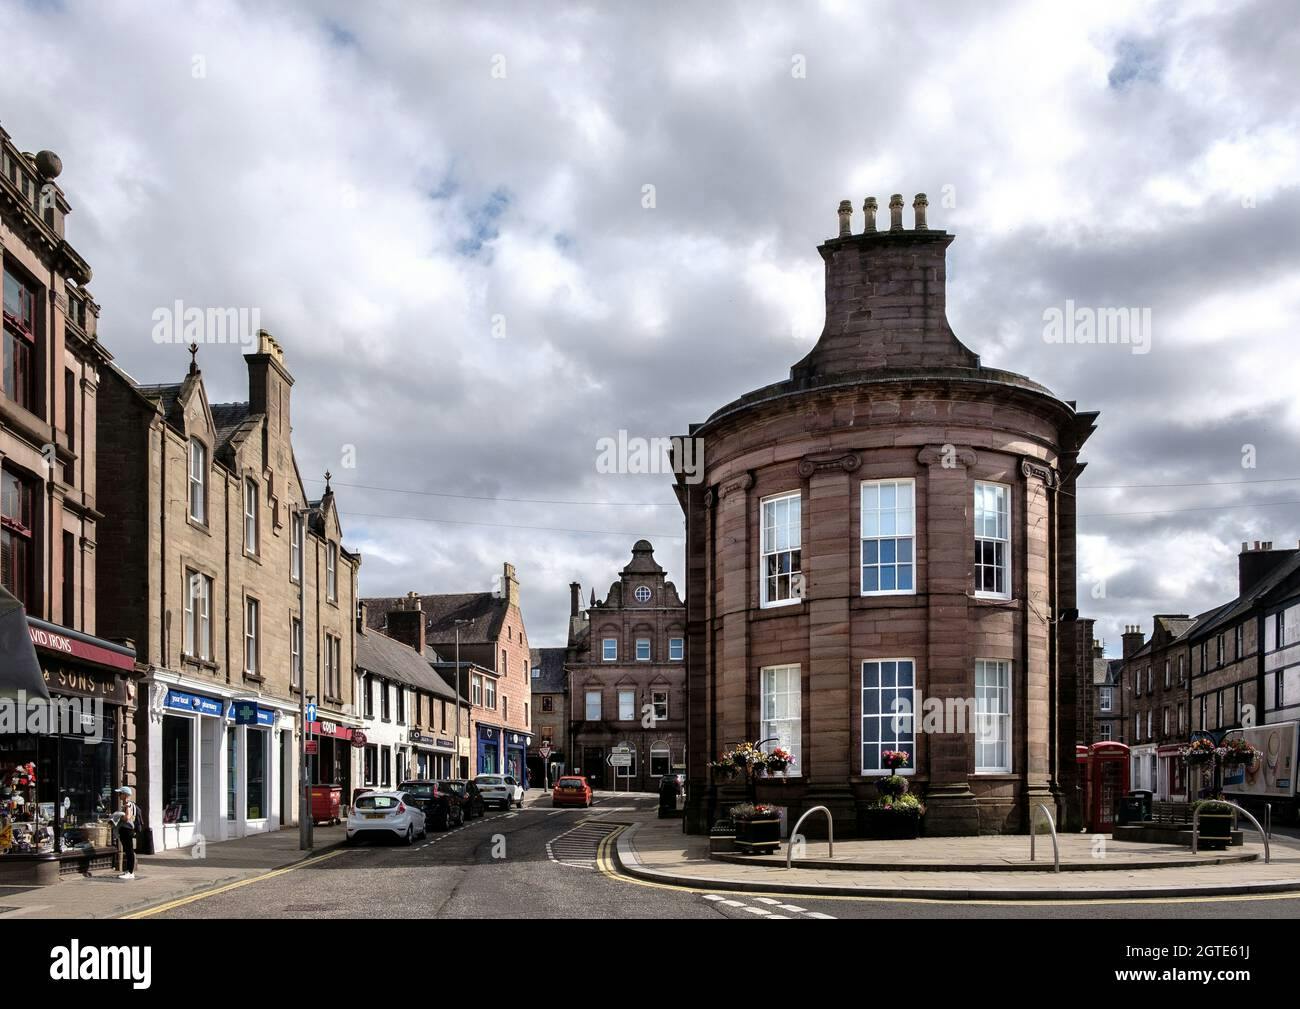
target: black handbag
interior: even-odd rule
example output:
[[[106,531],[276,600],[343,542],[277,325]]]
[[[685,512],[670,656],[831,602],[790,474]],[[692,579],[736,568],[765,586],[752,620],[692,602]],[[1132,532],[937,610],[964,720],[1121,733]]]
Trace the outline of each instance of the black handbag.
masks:
[[[139,806],[135,804],[136,818],[136,825],[135,850],[138,855],[153,855],[155,851],[152,829],[145,825],[144,821],[143,812]]]

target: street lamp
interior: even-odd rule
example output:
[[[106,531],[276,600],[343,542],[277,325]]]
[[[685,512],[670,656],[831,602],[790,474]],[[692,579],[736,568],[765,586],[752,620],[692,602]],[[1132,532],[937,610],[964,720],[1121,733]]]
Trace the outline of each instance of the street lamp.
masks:
[[[299,706],[300,726],[299,771],[301,784],[299,822],[300,850],[310,850],[313,846],[313,823],[311,814],[310,787],[307,752],[307,695],[305,681],[305,532],[309,511],[305,508],[294,511],[298,520],[297,541],[299,596],[299,613],[298,670],[290,670],[297,673],[300,702]]]
[[[456,715],[455,760],[457,764],[455,777],[459,777],[460,743],[461,680],[460,639],[460,631],[461,625],[471,622],[468,618],[454,619],[455,636],[456,690]],[[468,780],[469,774],[467,765],[465,776]]]

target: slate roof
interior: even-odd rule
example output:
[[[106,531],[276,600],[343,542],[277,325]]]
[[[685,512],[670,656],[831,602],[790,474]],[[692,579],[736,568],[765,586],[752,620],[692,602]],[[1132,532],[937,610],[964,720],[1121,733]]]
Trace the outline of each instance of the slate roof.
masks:
[[[1300,550],[1293,555],[1279,563],[1263,577],[1246,593],[1209,614],[1203,624],[1199,619],[1190,636],[1197,637],[1215,632],[1221,628],[1234,623],[1300,570]]]
[[[565,664],[567,649],[560,647],[530,648],[530,665],[534,668],[540,667],[540,676],[531,679],[533,693],[562,693],[568,690],[568,676]]]
[[[460,639],[462,644],[496,643],[510,606],[506,596],[498,597],[491,592],[419,595],[418,600],[426,618],[426,641],[445,645],[456,640],[456,620],[468,620],[460,628]],[[386,625],[386,612],[401,609],[409,603],[407,597],[373,597],[362,600],[367,604],[367,625],[379,630]]]
[[[433,669],[427,658],[405,644],[377,632],[357,634],[355,664],[358,669],[419,689],[448,700],[455,700],[455,693]]]

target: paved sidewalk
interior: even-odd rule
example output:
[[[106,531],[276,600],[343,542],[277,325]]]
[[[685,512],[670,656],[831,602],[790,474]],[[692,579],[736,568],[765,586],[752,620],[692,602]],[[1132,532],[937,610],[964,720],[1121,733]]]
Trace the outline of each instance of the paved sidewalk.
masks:
[[[338,847],[344,841],[345,831],[342,825],[330,827],[316,826],[313,853],[300,852],[298,827],[205,845],[204,858],[194,858],[190,849],[174,849],[151,856],[139,856],[135,881],[118,880],[116,870],[98,870],[90,876],[73,876],[51,886],[0,886],[0,920],[28,917],[69,919],[112,918],[211,888],[248,879]]]
[[[1086,846],[1091,860],[1090,838],[1076,835],[1062,839],[1063,872],[1027,869],[1029,836],[923,839],[898,842],[849,841],[837,843],[835,862],[868,858],[875,869],[809,867],[784,870],[785,843],[779,857],[758,857],[743,863],[710,859],[707,838],[682,834],[680,820],[641,819],[617,838],[616,857],[624,873],[644,880],[708,890],[962,900],[1113,899],[1300,891],[1300,842],[1274,834],[1271,864],[1264,864],[1262,843],[1250,841],[1230,853],[1259,856],[1253,861],[1224,862],[1222,853],[1206,853],[1202,864],[1186,865],[1192,858],[1189,848],[1107,842],[1105,858],[1119,862],[1109,871],[1066,871],[1067,857],[1077,862]],[[826,841],[809,841],[804,855],[824,860]],[[1051,865],[1051,837],[1039,835],[1039,857]],[[920,870],[909,862],[935,863],[947,859],[959,867],[937,872],[932,864]],[[991,864],[991,852],[1000,852],[998,866]]]

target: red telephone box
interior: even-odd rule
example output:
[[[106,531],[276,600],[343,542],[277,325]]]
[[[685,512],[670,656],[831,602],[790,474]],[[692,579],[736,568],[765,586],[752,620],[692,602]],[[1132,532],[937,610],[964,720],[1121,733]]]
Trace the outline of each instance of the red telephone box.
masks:
[[[1113,828],[1118,800],[1129,790],[1130,782],[1129,746],[1115,741],[1101,741],[1088,747],[1076,746],[1076,755],[1085,789],[1085,809],[1086,827],[1089,832],[1109,833]]]

